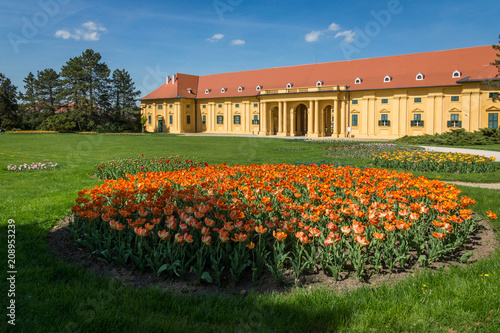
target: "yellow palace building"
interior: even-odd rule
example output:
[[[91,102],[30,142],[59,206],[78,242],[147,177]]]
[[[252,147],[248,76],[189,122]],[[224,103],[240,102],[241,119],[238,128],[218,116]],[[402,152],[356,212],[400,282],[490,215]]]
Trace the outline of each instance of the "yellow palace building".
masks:
[[[499,103],[494,103],[491,98],[499,93],[482,83],[486,80],[494,79],[498,72],[496,67],[491,65],[497,56],[491,46],[476,47],[424,53],[256,70],[200,76],[177,74],[166,78],[166,82],[154,91],[141,99],[141,111],[146,120],[145,129],[150,132],[185,133],[245,134],[318,137],[397,138],[406,135],[416,135],[440,133],[457,128],[473,131],[488,127],[498,128]]]

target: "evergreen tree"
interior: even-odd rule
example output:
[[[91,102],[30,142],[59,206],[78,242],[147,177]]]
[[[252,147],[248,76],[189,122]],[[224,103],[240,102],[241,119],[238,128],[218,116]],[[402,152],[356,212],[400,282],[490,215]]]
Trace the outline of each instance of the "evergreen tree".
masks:
[[[68,110],[73,114],[73,118],[77,123],[80,130],[86,129],[90,130],[94,130],[98,127],[99,121],[99,117],[105,111],[99,108],[106,105],[107,99],[105,96],[108,94],[109,78],[110,70],[104,62],[101,62],[101,55],[88,48],[82,55],[71,59],[61,69],[62,86],[61,91],[59,96],[67,102]]]
[[[53,115],[60,106],[60,100],[59,95],[61,88],[61,82],[59,74],[52,68],[48,68],[37,72],[37,77],[35,81],[35,89],[38,103],[46,116]]]
[[[489,80],[485,82],[482,82],[490,87],[490,88],[497,89],[500,87],[500,81],[498,80]],[[491,65],[496,66],[498,70],[498,75],[497,73],[496,78],[500,77],[500,53],[497,53],[497,59],[494,60],[491,64]],[[500,52],[500,44],[498,45],[492,45],[492,48],[498,52]],[[500,95],[497,95],[493,97],[493,101],[495,102],[500,100]],[[500,40],[500,34],[499,36],[499,42]]]
[[[32,130],[42,123],[44,119],[41,115],[40,105],[38,104],[36,91],[35,86],[35,76],[31,71],[26,78],[22,81],[25,83],[24,88],[25,92],[18,95],[23,102],[23,104],[19,106],[21,126],[24,129]]]
[[[17,87],[11,83],[10,79],[6,77],[0,72],[0,129],[11,129],[19,127],[20,123],[19,124],[18,110],[17,97],[18,99]]]
[[[116,128],[115,130],[121,131],[126,129],[133,130],[138,130],[140,126],[140,109],[136,104],[137,100],[141,93],[140,91],[136,90],[134,83],[131,78],[129,73],[124,69],[120,70],[116,69],[113,73],[111,80],[111,99],[112,107],[110,120]]]

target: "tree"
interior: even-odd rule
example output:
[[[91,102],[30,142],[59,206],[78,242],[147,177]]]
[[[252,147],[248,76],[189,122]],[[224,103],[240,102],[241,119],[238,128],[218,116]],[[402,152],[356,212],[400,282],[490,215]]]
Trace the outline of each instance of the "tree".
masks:
[[[20,126],[19,122],[18,111],[17,97],[18,99],[17,87],[11,83],[10,79],[5,77],[1,72],[0,75],[0,128],[5,129],[12,129]]]
[[[485,84],[491,88],[495,89],[500,87],[500,81],[498,80],[488,80],[482,83]],[[498,68],[498,73],[495,77],[497,78],[500,77],[500,54],[498,53],[496,54],[497,58],[490,64]],[[500,52],[500,44],[498,45],[492,45],[492,48],[497,51]],[[495,102],[500,100],[500,95],[496,94],[498,95],[493,96],[493,101]],[[499,42],[500,40],[500,34],[499,36]]]
[[[28,76],[23,80],[25,92],[19,94],[19,98],[23,101],[23,104],[19,106],[21,126],[23,129],[27,129],[31,130],[36,128],[39,116],[39,109],[37,103],[35,88],[35,77],[33,73],[29,72]],[[43,121],[43,119],[40,120]]]
[[[140,117],[140,109],[136,104],[137,100],[141,93],[140,91],[136,90],[134,83],[131,78],[129,73],[124,69],[121,70],[117,69],[112,73],[110,92],[110,97],[112,105],[110,112],[110,121],[116,125],[119,131],[126,129],[136,130],[139,129]]]
[[[65,100],[70,112],[80,112],[83,119],[76,121],[81,131],[84,125],[88,129],[96,130],[99,120],[99,113],[103,112],[102,108],[106,108],[108,90],[109,88],[109,78],[110,71],[107,65],[101,61],[101,55],[88,48],[82,55],[70,59],[61,69],[62,87],[59,95],[61,99]]]
[[[61,82],[59,74],[52,68],[48,68],[37,72],[37,77],[35,81],[35,89],[37,96],[37,101],[41,104],[41,108],[47,116],[53,115],[60,106],[60,100]]]

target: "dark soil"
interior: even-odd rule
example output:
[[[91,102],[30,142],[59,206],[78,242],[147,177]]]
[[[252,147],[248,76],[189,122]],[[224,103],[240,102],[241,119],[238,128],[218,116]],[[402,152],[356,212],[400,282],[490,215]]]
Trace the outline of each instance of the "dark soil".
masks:
[[[151,271],[141,272],[130,267],[122,267],[115,263],[110,264],[100,261],[85,248],[78,245],[67,229],[71,218],[67,217],[51,230],[48,241],[50,247],[57,257],[63,261],[83,267],[88,271],[99,275],[113,277],[134,288],[140,288],[153,286],[168,290],[176,294],[198,294],[213,293],[227,296],[237,294],[280,292],[285,293],[290,292],[294,286],[294,278],[292,270],[287,271],[283,280],[283,286],[277,287],[271,275],[267,273],[262,280],[254,283],[250,272],[245,272],[236,286],[232,287],[229,275],[224,277],[227,287],[221,288],[213,284],[197,284],[196,277],[191,272],[185,280],[178,279],[159,278]],[[301,282],[302,288],[310,288],[325,287],[329,289],[341,291],[348,291],[365,286],[387,284],[393,284],[407,277],[415,275],[419,271],[429,270],[433,271],[452,266],[466,267],[467,265],[460,262],[461,255],[473,250],[473,254],[468,261],[468,265],[491,256],[500,243],[490,225],[486,221],[481,221],[476,234],[471,239],[461,250],[447,256],[425,268],[415,267],[402,271],[397,263],[392,274],[383,268],[378,275],[371,269],[367,269],[363,280],[356,279],[354,270],[345,267],[346,271],[342,272],[337,281],[316,268],[314,272],[301,276]]]

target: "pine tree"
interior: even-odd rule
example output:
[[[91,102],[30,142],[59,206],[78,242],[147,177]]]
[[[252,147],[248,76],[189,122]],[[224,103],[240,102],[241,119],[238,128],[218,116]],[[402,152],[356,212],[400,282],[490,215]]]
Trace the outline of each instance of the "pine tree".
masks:
[[[18,108],[17,99],[18,95],[17,91],[17,87],[11,83],[10,79],[6,77],[0,72],[0,129],[11,129],[16,128],[20,126],[18,114]]]
[[[489,80],[485,82],[483,82],[491,88],[495,89],[496,88],[498,89],[500,86],[500,81],[498,80]],[[500,53],[496,53],[497,58],[491,64],[491,65],[496,66],[498,70],[498,75],[497,73],[496,78],[500,77]],[[500,44],[498,45],[492,45],[492,48],[498,52],[500,52]],[[495,102],[500,100],[500,96],[498,94],[493,97],[493,101]],[[499,36],[499,42],[500,40],[500,34]]]
[[[80,130],[86,129],[95,130],[99,124],[99,117],[104,111],[100,106],[106,107],[107,98],[106,97],[109,93],[109,78],[110,71],[107,65],[101,61],[101,55],[88,48],[82,55],[71,59],[61,69],[62,86],[59,96],[66,101],[68,108],[71,113],[76,113],[73,118],[76,122]]]
[[[35,81],[35,89],[37,97],[38,102],[45,115],[49,116],[54,114],[56,110],[60,107],[60,100],[59,95],[61,88],[61,82],[59,74],[52,68],[48,68],[37,72],[37,77]]]
[[[136,90],[135,85],[131,78],[129,73],[124,69],[121,70],[117,69],[112,73],[111,84],[111,93],[110,97],[112,105],[111,119],[110,120],[115,126],[117,131],[126,129],[133,130],[138,130],[140,125],[140,109],[136,104],[137,100],[141,93],[140,91]]]
[[[35,76],[30,71],[28,75],[23,79],[24,84],[24,93],[19,93],[19,97],[23,102],[23,104],[19,106],[19,111],[21,118],[21,127],[24,129],[34,130],[44,119],[40,115],[40,110],[39,106],[37,102],[37,98],[35,88]]]

